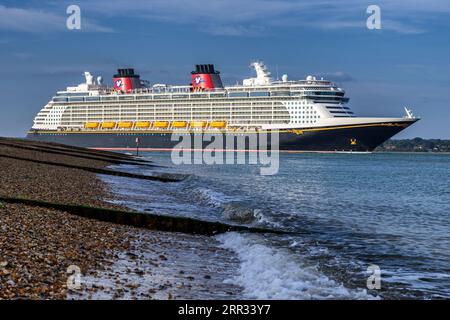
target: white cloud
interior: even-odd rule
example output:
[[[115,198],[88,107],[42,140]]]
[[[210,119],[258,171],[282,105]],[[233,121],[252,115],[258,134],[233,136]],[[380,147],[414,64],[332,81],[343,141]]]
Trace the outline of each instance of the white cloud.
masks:
[[[83,11],[100,18],[117,17],[128,19],[132,18],[193,27],[201,32],[217,35],[234,36],[258,36],[271,34],[271,28],[288,28],[334,30],[349,29],[362,30],[366,29],[367,5],[374,3],[357,0],[230,0],[132,0],[122,1],[100,0],[80,0],[76,2]],[[444,24],[446,19],[442,15],[450,14],[450,0],[429,0],[425,2],[421,0],[378,0],[374,2],[382,8],[382,28],[387,31],[404,34],[415,34],[427,32],[432,22],[441,19],[439,23]],[[29,31],[44,30],[64,30],[66,16],[52,13],[61,10],[60,3],[48,2],[47,6],[53,9],[50,13],[35,9],[23,9],[0,6],[0,29]],[[109,32],[113,30],[84,19],[85,31]],[[42,7],[47,5],[42,0]]]
[[[264,27],[260,26],[254,26],[232,25],[221,25],[217,26],[213,25],[209,25],[207,32],[212,35],[233,36],[261,36],[262,34],[267,32]]]
[[[355,81],[355,78],[354,78],[349,74],[343,71],[335,71],[337,72],[333,72],[321,73],[317,75],[320,77],[322,77],[329,80],[337,82],[351,82]]]
[[[22,60],[26,60],[32,57],[33,55],[31,53],[25,52],[15,52],[17,53],[13,53],[13,56],[17,58],[18,59]]]
[[[215,35],[240,36],[256,36],[267,33],[272,27],[295,27],[331,30],[350,29],[365,29],[367,16],[366,10],[367,6],[373,3],[365,3],[359,0],[309,0],[305,1],[291,0],[149,0],[129,0],[126,5],[119,1],[115,2],[104,0],[88,1],[84,0],[81,5],[88,9],[111,16],[132,16],[149,20],[184,25],[190,25],[196,27],[199,31]],[[403,34],[414,34],[426,32],[429,21],[434,19],[436,15],[450,13],[450,0],[430,0],[425,2],[421,0],[377,0],[376,4],[380,6],[382,11],[382,25],[385,30]]]
[[[382,29],[393,31],[403,34],[419,34],[427,32],[426,28],[424,27],[418,26],[411,24],[404,23],[399,21],[391,20],[386,20],[386,19],[382,21]]]
[[[0,4],[0,29],[20,31],[30,32],[34,32],[54,30],[63,29],[65,26],[65,20],[61,17],[57,16],[53,14],[37,10],[6,7]]]
[[[46,11],[35,9],[28,9],[8,7],[0,5],[0,30],[4,30],[39,33],[43,32],[66,31],[66,20],[67,16],[61,15]],[[92,32],[112,32],[112,29],[98,25],[96,22],[82,18],[81,31]]]

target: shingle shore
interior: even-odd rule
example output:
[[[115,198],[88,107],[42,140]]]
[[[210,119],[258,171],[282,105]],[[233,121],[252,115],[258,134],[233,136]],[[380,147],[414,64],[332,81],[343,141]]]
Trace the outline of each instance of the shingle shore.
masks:
[[[67,270],[69,266],[76,265],[84,272],[100,270],[110,263],[114,251],[127,250],[133,238],[129,227],[106,223],[79,217],[55,210],[16,204],[8,204],[0,203],[0,299],[22,298],[37,299],[62,299],[66,297]],[[95,174],[79,170],[39,164],[27,161],[0,158],[0,195],[7,197],[19,197],[64,203],[71,203],[110,208],[117,207],[103,200],[110,197],[105,186],[96,178]],[[38,151],[26,150],[0,145],[0,155],[17,155],[36,160],[47,160],[103,168],[110,164],[106,161],[83,159],[62,155],[56,155]]]
[[[0,203],[0,299],[156,299],[226,298],[239,296],[241,288],[223,282],[230,271],[238,267],[238,263],[230,252],[218,247],[219,243],[210,237],[151,231],[74,216],[66,212],[21,204]],[[2,155],[18,156],[39,161],[50,161],[97,168],[105,168],[109,162],[2,145],[0,137],[0,196],[32,199],[51,202],[84,205],[107,208],[127,209],[105,201],[115,197],[109,193],[107,186],[97,178],[94,172],[2,157]],[[67,273],[69,266],[78,266],[85,282],[81,290],[68,290],[67,285],[71,273]],[[46,147],[45,143],[17,140],[18,145]],[[108,152],[92,151],[94,156],[108,157]],[[116,160],[127,156],[111,154]],[[71,152],[77,152],[76,148],[66,147]],[[79,150],[85,155],[91,151]],[[9,145],[16,142],[7,140]]]

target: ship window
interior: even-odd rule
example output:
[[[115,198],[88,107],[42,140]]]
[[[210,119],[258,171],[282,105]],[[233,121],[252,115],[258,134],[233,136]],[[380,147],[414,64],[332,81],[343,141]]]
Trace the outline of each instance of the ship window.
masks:
[[[82,97],[71,97],[70,96],[69,101],[74,102],[80,102],[84,101],[84,98]]]
[[[272,96],[290,96],[290,92],[288,91],[273,91],[269,94]]]
[[[89,93],[85,92],[71,93],[67,92],[69,93],[65,93],[66,95],[71,97],[80,96],[85,96]]]
[[[248,96],[247,92],[231,92],[227,95],[230,97],[246,97]]]
[[[152,96],[150,95],[140,95],[136,96],[136,99],[139,100],[151,100],[152,98]]]
[[[191,98],[193,99],[202,98],[207,98],[207,95],[205,94],[191,94]]]
[[[172,98],[177,99],[184,99],[188,98],[188,95],[186,94],[177,94],[175,95],[176,94],[172,95]]]
[[[67,97],[55,97],[51,100],[54,102],[66,102],[68,101]]]
[[[116,100],[117,98],[117,96],[104,96],[103,95],[102,100]]]
[[[88,101],[98,101],[101,99],[98,97],[86,97],[85,100]]]
[[[153,96],[155,100],[158,99],[169,99],[170,97],[170,96],[166,94],[163,94],[157,95],[156,94]]]
[[[250,92],[250,97],[264,97],[269,96],[269,92]]]
[[[123,96],[119,96],[119,100],[134,100],[134,96],[129,95],[125,95]]]
[[[212,93],[210,94],[211,98],[220,97],[224,97],[227,95],[224,93]]]
[[[342,111],[330,111],[330,113],[335,114],[348,114],[346,113],[351,114],[352,114],[352,112]]]

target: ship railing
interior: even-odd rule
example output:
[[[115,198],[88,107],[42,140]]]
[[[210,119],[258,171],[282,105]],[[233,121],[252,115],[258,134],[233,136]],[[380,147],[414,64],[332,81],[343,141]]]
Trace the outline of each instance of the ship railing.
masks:
[[[314,88],[290,86],[288,85],[280,86],[278,85],[274,87],[268,86],[234,86],[223,88],[218,88],[202,91],[192,91],[190,86],[184,86],[157,88],[141,88],[132,90],[128,92],[122,92],[118,91],[113,88],[109,88],[99,91],[99,95],[115,95],[119,96],[143,94],[187,94],[192,95],[203,94],[207,95],[217,93],[227,94],[233,92],[247,92],[247,93],[264,91],[267,92],[278,92],[282,91],[291,92],[292,95],[312,95],[312,93],[307,91]],[[341,91],[340,89],[335,91]]]
[[[224,88],[219,88],[211,89],[203,91],[192,91],[192,87],[188,86],[166,86],[168,87],[146,88],[142,88],[134,89],[128,92],[124,92],[115,90],[114,88],[110,88],[99,90],[99,94],[110,94],[123,95],[148,93],[151,94],[175,93],[209,93],[220,92],[224,92],[227,90]]]

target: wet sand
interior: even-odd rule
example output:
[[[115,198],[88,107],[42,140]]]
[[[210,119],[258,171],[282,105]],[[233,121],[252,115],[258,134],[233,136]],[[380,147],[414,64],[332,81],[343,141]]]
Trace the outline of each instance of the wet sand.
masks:
[[[0,299],[154,299],[227,298],[240,296],[240,288],[225,284],[226,274],[239,265],[232,253],[219,247],[219,243],[212,238],[205,236],[154,231],[99,221],[73,215],[63,211],[21,204],[0,202]],[[31,199],[58,203],[73,204],[115,209],[126,209],[108,202],[114,198],[107,186],[97,178],[95,173],[69,166],[79,166],[102,169],[119,162],[135,161],[132,157],[106,152],[67,147],[24,140],[0,138],[0,196]],[[69,289],[66,284],[70,275],[66,270],[73,264],[81,269],[81,288]],[[55,163],[69,165],[65,168]]]

